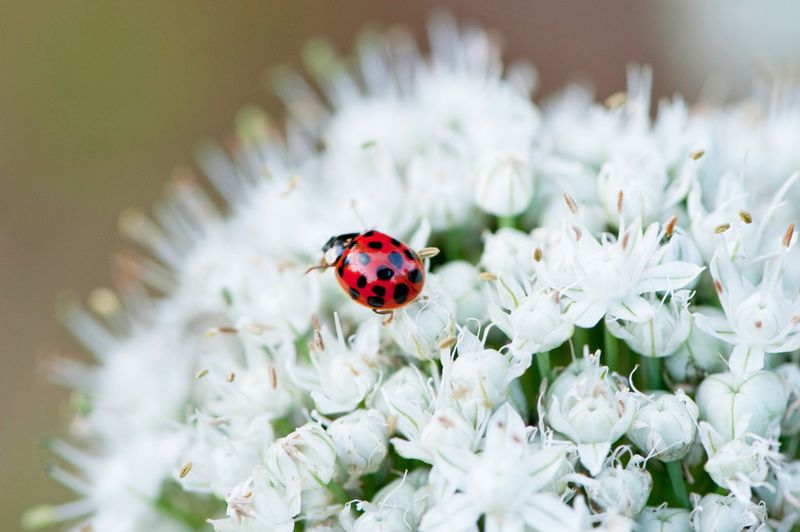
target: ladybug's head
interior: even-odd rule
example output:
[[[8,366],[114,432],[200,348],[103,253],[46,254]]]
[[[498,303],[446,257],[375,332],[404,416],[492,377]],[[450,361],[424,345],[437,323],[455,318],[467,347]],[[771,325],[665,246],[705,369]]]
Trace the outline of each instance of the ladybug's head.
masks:
[[[349,233],[336,236],[332,236],[324,245],[322,249],[324,256],[324,262],[327,264],[334,264],[342,254],[344,250],[354,238],[358,236],[358,233]]]

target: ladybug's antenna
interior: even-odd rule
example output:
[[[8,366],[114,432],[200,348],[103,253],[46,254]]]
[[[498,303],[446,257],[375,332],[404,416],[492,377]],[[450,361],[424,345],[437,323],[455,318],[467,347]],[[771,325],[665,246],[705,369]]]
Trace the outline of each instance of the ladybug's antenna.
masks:
[[[352,201],[351,199],[351,205],[350,205],[353,212],[358,219],[361,224],[362,233],[363,232],[368,230],[368,227],[366,223],[363,218],[358,211],[356,201],[354,198]]]

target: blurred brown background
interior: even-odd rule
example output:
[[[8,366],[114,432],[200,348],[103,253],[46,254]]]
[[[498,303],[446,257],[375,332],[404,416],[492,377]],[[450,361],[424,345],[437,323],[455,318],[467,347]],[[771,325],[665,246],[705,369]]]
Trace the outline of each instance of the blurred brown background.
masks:
[[[276,110],[261,81],[265,68],[281,63],[295,64],[302,42],[322,34],[346,49],[356,31],[367,23],[408,23],[420,36],[426,16],[438,6],[445,6],[462,20],[474,20],[504,33],[509,56],[532,59],[541,74],[540,94],[554,91],[570,79],[592,80],[601,98],[624,87],[624,65],[633,60],[655,66],[657,95],[681,92],[693,99],[712,73],[739,92],[748,86],[754,60],[798,61],[800,4],[713,2],[698,5],[688,0],[658,4],[633,0],[613,2],[559,1],[452,1],[435,4],[420,0],[254,1],[93,2],[73,0],[0,2],[0,358],[0,530],[17,530],[21,511],[36,503],[65,501],[71,496],[48,479],[44,471],[51,458],[37,443],[43,435],[63,433],[68,417],[64,391],[44,381],[36,368],[37,359],[55,348],[80,354],[80,350],[54,319],[54,300],[64,289],[84,296],[93,287],[109,283],[108,256],[120,246],[116,231],[116,216],[127,206],[147,206],[156,200],[173,166],[193,160],[193,149],[202,139],[224,137],[238,108],[251,102]]]

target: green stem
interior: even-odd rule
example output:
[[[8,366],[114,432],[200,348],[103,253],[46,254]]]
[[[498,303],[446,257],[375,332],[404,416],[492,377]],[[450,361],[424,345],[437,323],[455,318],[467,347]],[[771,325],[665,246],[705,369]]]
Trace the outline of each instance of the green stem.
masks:
[[[687,487],[681,469],[681,461],[679,460],[669,462],[665,463],[672,487],[674,493],[681,506],[686,509],[691,509]]]
[[[663,388],[663,384],[661,363],[661,359],[657,357],[648,357],[644,356],[641,357],[647,390],[657,390]]]
[[[538,382],[534,371],[532,367],[529,367],[525,373],[520,378],[520,382],[525,396],[526,402],[528,408],[530,419],[533,419],[537,410],[538,388],[539,383]]]
[[[534,355],[541,378],[547,380],[548,384],[552,384],[552,374],[551,367],[550,352],[546,351]]]
[[[454,260],[460,257],[460,253],[463,235],[461,228],[456,226],[447,231],[444,236],[444,250],[447,260],[450,261]]]
[[[619,372],[620,368],[619,363],[619,340],[611,334],[608,328],[604,326],[604,351],[606,364],[611,371]]]
[[[789,459],[795,459],[797,456],[798,447],[800,446],[800,432],[796,433],[789,440],[787,447],[787,451],[786,454]]]
[[[512,216],[502,216],[498,217],[498,228],[516,228],[516,216],[510,215]]]
[[[575,327],[573,337],[573,346],[575,353],[576,358],[581,358],[583,355],[584,346],[588,345],[588,330],[583,328]]]

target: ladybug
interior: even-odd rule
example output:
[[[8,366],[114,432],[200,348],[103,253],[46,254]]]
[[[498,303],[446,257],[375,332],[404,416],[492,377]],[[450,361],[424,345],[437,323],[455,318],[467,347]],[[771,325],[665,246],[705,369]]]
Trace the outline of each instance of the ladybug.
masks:
[[[322,249],[324,255],[321,264],[311,269],[323,269],[335,266],[337,280],[346,293],[356,302],[369,308],[378,313],[388,313],[413,301],[423,289],[425,278],[425,268],[419,255],[399,240],[375,230],[371,230],[361,233],[350,233],[332,237],[326,242]],[[432,256],[428,247],[426,256]]]

